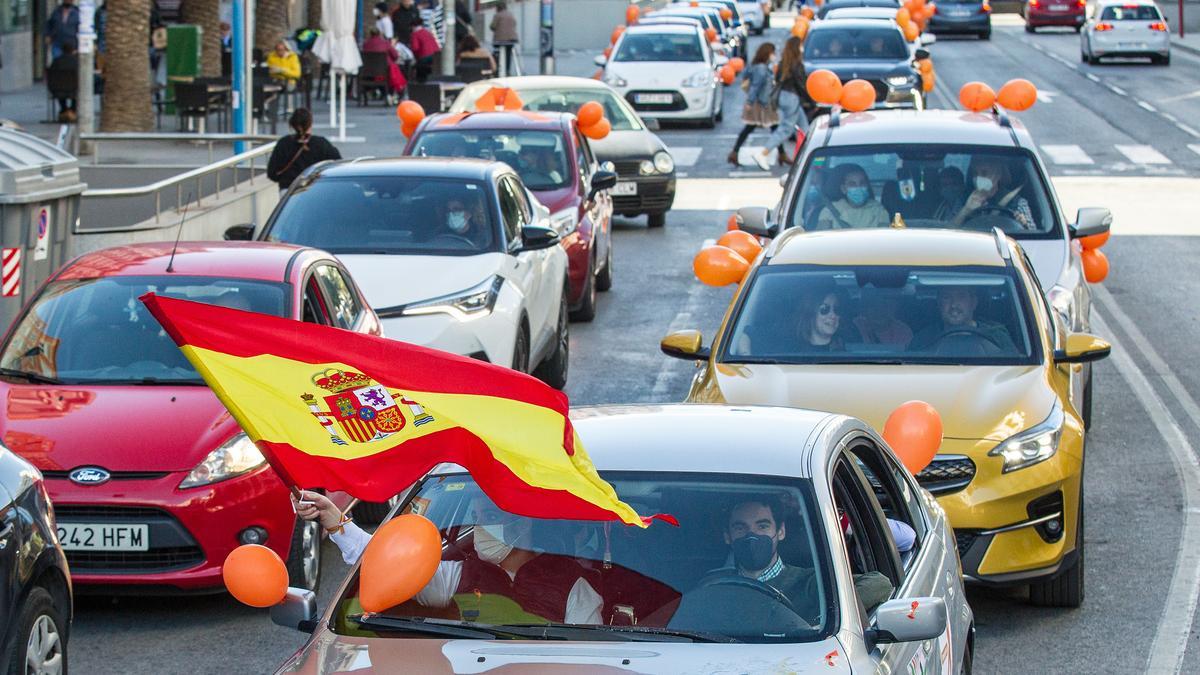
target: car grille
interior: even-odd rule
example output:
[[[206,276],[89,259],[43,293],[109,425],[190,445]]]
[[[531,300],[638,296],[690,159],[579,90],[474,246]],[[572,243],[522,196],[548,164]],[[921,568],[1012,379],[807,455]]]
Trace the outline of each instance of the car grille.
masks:
[[[640,111],[681,111],[687,109],[687,104],[685,99],[679,92],[669,91],[661,91],[639,90],[637,91],[631,91],[626,94],[626,99],[635,110]],[[669,103],[665,104],[636,103],[636,94],[671,94],[673,100]]]
[[[170,472],[134,471],[126,472],[110,472],[110,480],[155,480],[168,476]],[[69,475],[72,471],[49,470],[42,472],[44,478],[54,480],[69,480]]]
[[[953,455],[936,457],[931,463],[916,476],[919,483],[934,495],[942,495],[956,492],[966,487],[974,477],[976,469],[975,465],[971,459],[964,456]]]
[[[619,177],[624,178],[628,177],[632,178],[640,175],[640,164],[642,160],[623,160],[614,162],[615,170]]]
[[[977,533],[964,531],[955,530],[955,538],[957,550],[960,558],[964,556],[978,537]]]
[[[638,195],[613,196],[613,207],[614,213],[625,215],[629,214],[652,213],[664,212],[670,208],[673,203],[674,197],[673,180],[646,180],[638,183]]]
[[[56,519],[60,522],[132,523],[147,524],[151,546],[148,551],[65,551],[71,571],[110,574],[155,573],[195,567],[205,561],[204,553],[180,522],[167,512],[156,508],[97,505],[57,505],[54,510]]]

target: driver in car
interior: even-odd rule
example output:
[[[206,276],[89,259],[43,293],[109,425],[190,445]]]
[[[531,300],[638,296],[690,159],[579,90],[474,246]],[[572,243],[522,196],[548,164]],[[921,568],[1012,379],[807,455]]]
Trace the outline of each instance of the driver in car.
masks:
[[[1023,185],[1012,185],[1011,172],[1007,163],[997,157],[978,157],[973,160],[968,172],[969,187],[972,191],[951,221],[954,225],[958,226],[975,218],[989,214],[997,214],[1010,218],[1017,223],[1021,229],[1029,230],[1035,228],[1036,224],[1028,200],[1020,196]]]
[[[558,172],[554,161],[553,152],[550,148],[526,143],[521,146],[518,155],[519,172],[523,181],[532,189],[536,189],[542,186],[554,185],[562,183],[562,177]]]
[[[603,599],[586,577],[586,571],[573,558],[537,551],[531,541],[534,521],[505,512],[481,495],[470,502],[469,515],[473,528],[472,547],[461,560],[442,560],[432,579],[414,598],[423,607],[455,609],[463,620],[500,624],[555,622],[573,624],[601,624]],[[344,517],[328,497],[304,490],[301,501],[295,501],[297,514],[308,520],[317,519],[330,534],[330,538],[339,548],[346,563],[354,564],[366,549],[372,536]]]
[[[470,244],[472,248],[486,248],[490,243],[490,233],[483,218],[479,217],[479,210],[465,200],[457,197],[452,197],[447,202],[445,208],[445,220],[442,231],[438,236],[442,238],[456,239]]]
[[[968,286],[954,286],[941,288],[938,293],[938,305],[941,319],[921,329],[913,338],[910,346],[916,350],[927,350],[938,344],[945,336],[957,333],[974,333],[993,345],[1002,353],[1015,353],[1017,349],[1007,330],[1003,325],[983,319],[976,319],[974,315],[978,304],[978,296],[975,288]]]

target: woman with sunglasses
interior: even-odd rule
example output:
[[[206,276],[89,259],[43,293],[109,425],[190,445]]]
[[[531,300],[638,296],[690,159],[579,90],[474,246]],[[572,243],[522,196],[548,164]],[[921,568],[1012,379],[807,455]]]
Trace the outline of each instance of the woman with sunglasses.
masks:
[[[843,339],[838,335],[842,305],[841,295],[834,288],[830,287],[816,290],[806,295],[801,305],[801,316],[798,328],[801,341],[807,346],[809,351],[840,351],[844,349]]]

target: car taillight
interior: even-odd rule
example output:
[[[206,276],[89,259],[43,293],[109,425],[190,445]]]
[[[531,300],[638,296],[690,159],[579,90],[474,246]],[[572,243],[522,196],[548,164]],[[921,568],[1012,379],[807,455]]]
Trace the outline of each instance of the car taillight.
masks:
[[[1096,24],[1094,30],[1097,32],[1101,32],[1110,31],[1114,29],[1113,23],[1103,22]]]
[[[1080,9],[1081,8],[1085,9],[1087,5],[1087,0],[1078,0],[1077,5]]]
[[[1153,31],[1165,32],[1168,30],[1167,25],[1163,22],[1156,22],[1149,24],[1149,28]]]
[[[1039,8],[1040,4],[1041,3],[1037,0],[1029,0],[1029,7],[1035,9]]]
[[[985,1],[981,6],[980,13],[990,13],[992,9],[990,5]]]

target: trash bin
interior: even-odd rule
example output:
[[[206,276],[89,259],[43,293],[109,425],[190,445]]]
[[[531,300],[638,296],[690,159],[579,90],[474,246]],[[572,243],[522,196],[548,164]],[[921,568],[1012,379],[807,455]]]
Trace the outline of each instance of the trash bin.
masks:
[[[6,331],[25,302],[49,276],[65,262],[79,210],[81,194],[87,187],[80,179],[77,157],[30,134],[0,127],[0,239],[2,270],[0,289],[0,323]]]

